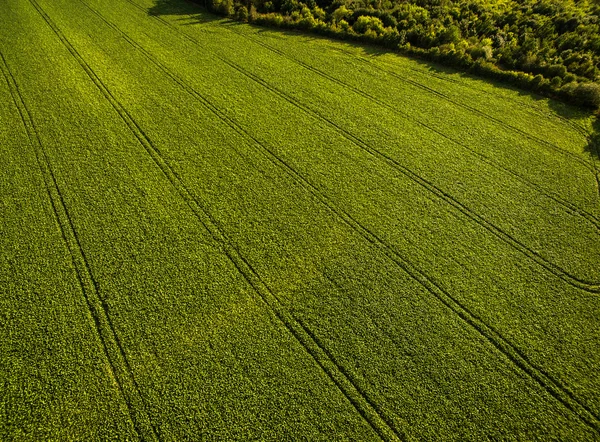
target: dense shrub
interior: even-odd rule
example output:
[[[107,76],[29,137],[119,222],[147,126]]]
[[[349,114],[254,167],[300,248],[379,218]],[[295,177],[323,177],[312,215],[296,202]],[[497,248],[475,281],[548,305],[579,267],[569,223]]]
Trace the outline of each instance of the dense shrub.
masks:
[[[574,98],[579,102],[584,105],[594,107],[600,107],[600,85],[595,83],[581,83],[576,86],[574,90]]]
[[[376,35],[383,34],[384,30],[384,26],[380,19],[376,17],[366,16],[361,16],[354,22],[353,28],[356,32],[360,34],[366,34],[369,30],[373,31]]]

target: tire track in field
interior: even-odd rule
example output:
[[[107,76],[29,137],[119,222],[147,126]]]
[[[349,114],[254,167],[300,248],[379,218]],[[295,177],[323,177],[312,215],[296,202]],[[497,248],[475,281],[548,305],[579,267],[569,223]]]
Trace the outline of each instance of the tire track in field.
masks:
[[[286,326],[299,341],[304,345],[305,339],[300,339],[299,334],[296,329],[298,327],[289,327],[288,322],[296,322],[304,332],[320,349],[319,351],[331,361],[339,372],[350,381],[354,388],[380,416],[383,421],[389,426],[398,438],[402,439],[406,438],[402,429],[395,423],[393,419],[385,418],[379,407],[369,394],[362,389],[353,374],[338,363],[334,355],[326,348],[309,328],[305,325],[301,319],[287,312],[277,297],[262,280],[259,275],[243,257],[228,238],[227,241],[234,251],[233,255],[238,255],[244,262],[246,267],[251,268],[251,273],[255,275],[260,281],[259,287],[263,287],[270,292],[270,296],[276,299],[279,307],[291,320],[283,321]],[[199,101],[208,110],[212,113],[225,124],[250,142],[260,145],[260,142],[247,132],[239,125],[225,114],[204,96],[188,85],[180,78],[157,60],[148,52],[113,23],[109,21],[100,13],[83,0],[79,1],[114,30],[120,33],[129,44],[144,55],[148,60],[156,66],[195,99]],[[368,416],[369,413],[361,411],[365,405],[359,407],[345,390],[330,374],[325,365],[319,362],[322,358],[316,358],[309,349],[309,353],[317,360],[317,362],[342,391],[346,397],[355,407],[363,417],[370,423],[372,419]],[[213,219],[208,211],[200,207],[206,216],[210,218],[210,223],[214,224],[220,231],[220,235],[227,238],[223,230],[218,226],[218,222]],[[177,176],[164,159],[160,159],[172,172],[185,189],[190,198],[195,199],[192,194],[184,185],[182,180]],[[378,431],[375,426],[371,425],[383,439],[389,439],[385,431]],[[234,262],[240,273],[246,276],[243,270],[244,266]],[[251,282],[252,287],[262,295],[261,291],[255,284]],[[276,167],[280,169],[280,165],[276,164]],[[281,320],[280,315],[276,316]],[[266,150],[263,146],[261,150]],[[262,156],[266,155],[263,151]],[[218,242],[222,241],[216,238]],[[146,140],[151,143],[150,139]],[[197,201],[196,204],[200,205]]]
[[[600,230],[600,219],[594,215],[584,210],[555,194],[545,192],[543,188],[524,177],[491,160],[484,155],[451,138],[445,134],[410,116],[356,88],[290,56],[266,43],[260,42],[247,34],[232,30],[230,25],[226,27],[233,32],[277,53],[289,59],[314,72],[321,73],[327,78],[354,90],[364,96],[369,97],[379,104],[388,108],[396,113],[403,114],[408,119],[430,130],[477,155],[485,163],[510,174],[525,184],[581,216],[594,225],[595,229]],[[436,95],[457,106],[462,107],[510,130],[515,131],[539,145],[549,147],[575,160],[593,173],[598,181],[598,192],[600,197],[600,179],[592,157],[590,165],[581,157],[558,146],[511,125],[476,108],[453,99],[449,96],[414,80],[407,79],[392,71],[379,66],[368,59],[357,55],[347,50],[339,49],[338,51],[371,66],[376,69],[407,83]],[[576,123],[559,115],[555,116],[573,128],[582,135],[589,136],[589,132]],[[508,98],[520,106],[534,109],[539,115],[541,111],[534,106],[525,104],[513,99]],[[430,74],[437,78],[458,84],[462,87],[467,87],[458,81],[445,78],[435,74]],[[425,75],[425,73],[415,68],[408,67],[409,70]],[[488,95],[504,97],[488,91],[482,91]],[[194,4],[192,0],[185,0]]]
[[[440,131],[435,129],[386,103],[381,101],[367,93],[300,61],[269,45],[252,38],[246,34],[231,30],[235,33],[248,39],[285,57],[314,72],[322,74],[326,78],[351,89],[363,96],[368,98],[418,124],[478,156],[481,161],[491,166],[504,171],[513,176],[523,183],[568,209],[567,211],[575,212],[595,226],[596,230],[600,230],[600,218],[584,210],[555,194],[546,192],[543,187],[536,184],[525,177],[499,164],[494,162],[484,155],[454,139]],[[362,57],[354,55],[351,51],[339,50],[343,53],[354,57],[364,63],[372,66],[376,69],[409,84],[438,96],[455,105],[466,109],[498,124],[505,128],[516,132],[540,145],[552,148],[557,151],[570,157],[592,172],[597,182],[598,193],[600,197],[600,176],[593,158],[590,158],[590,163],[581,157],[558,146],[522,130],[467,104],[454,100],[449,96],[414,80],[407,79],[392,71],[383,68]],[[576,123],[571,121],[559,115],[555,115],[567,123],[583,136],[589,137],[589,132]],[[422,74],[424,73],[415,68],[408,69]],[[497,95],[490,92],[485,92],[491,95]],[[526,107],[534,107],[520,103]],[[435,78],[442,78],[434,74]],[[459,84],[454,80],[450,80]]]
[[[141,396],[130,367],[124,354],[122,346],[108,313],[108,307],[99,295],[98,285],[93,275],[65,202],[49,159],[47,155],[31,114],[21,94],[17,83],[2,53],[0,53],[0,68],[9,87],[14,103],[17,108],[31,144],[34,150],[37,163],[43,178],[47,194],[51,204],[56,222],[69,253],[81,289],[87,304],[94,327],[103,348],[104,355],[108,363],[108,370],[127,408],[131,422],[138,436],[143,440],[156,440],[156,435],[147,415],[138,406],[141,402]]]
[[[377,404],[364,394],[354,382],[346,376],[343,369],[338,366],[336,361],[329,358],[328,353],[296,319],[286,310],[281,302],[255,270],[236,248],[219,225],[202,204],[189,190],[177,174],[163,158],[148,136],[109,90],[45,12],[40,7],[40,12],[50,26],[115,110],[164,175],[190,208],[238,271],[256,292],[271,312],[305,349],[315,362],[378,435],[384,440],[406,440],[406,434],[395,422],[388,422],[379,412]]]
[[[549,115],[543,109],[535,105],[525,103],[514,98],[490,91],[482,89],[477,90],[491,96],[507,100],[521,107],[530,109],[538,115],[546,118]],[[560,115],[560,114],[555,113],[551,116],[560,120],[565,124],[569,126],[582,135],[585,136],[589,135],[588,131],[578,123]],[[469,88],[464,83],[453,79],[452,80],[430,72],[425,72],[413,67],[409,67],[409,69],[422,75],[429,75],[442,80],[453,82],[463,88]],[[484,77],[478,77],[465,71],[463,74],[469,75],[478,80],[482,80]],[[534,92],[522,90],[517,91],[521,93],[525,92],[527,94],[536,95]],[[386,72],[390,72],[383,68],[375,66],[376,68]],[[505,84],[504,87],[510,88],[511,84]],[[365,61],[370,63],[370,60],[363,60]],[[537,96],[539,97],[548,98],[541,96]]]
[[[487,324],[433,280],[388,245],[379,237],[342,209],[338,208],[334,203],[315,186],[266,146],[227,116],[209,101],[155,59],[117,27],[95,12],[110,26],[122,34],[129,42],[142,51],[145,56],[189,93],[201,101],[201,103],[233,129],[244,137],[273,164],[288,174],[293,180],[326,206],[329,210],[381,251],[397,265],[441,302],[481,335],[514,364],[526,373],[552,396],[573,412],[585,423],[599,433],[600,423],[591,409],[581,402],[566,386],[532,363],[525,354],[493,328]],[[332,354],[318,340],[299,318],[292,318],[297,321],[330,358],[335,362]],[[339,369],[352,381],[352,374],[336,363]]]
[[[321,120],[332,127],[343,137],[359,148],[367,152],[377,159],[381,160],[446,203],[450,205],[477,224],[482,227],[507,244],[520,252],[549,272],[572,286],[587,292],[596,294],[600,293],[600,282],[590,281],[572,275],[561,267],[548,260],[511,235],[507,233],[467,207],[451,195],[417,174],[388,155],[371,146],[360,138],[345,129],[318,111],[307,106],[285,92],[231,61],[210,50],[204,48],[216,58],[304,112],[317,120]],[[204,47],[199,41],[188,34],[180,30],[158,16],[151,17],[167,25],[189,41],[202,48]],[[126,1],[146,13],[145,9],[131,0]]]
[[[393,72],[388,71],[389,75],[408,83],[416,87],[438,96],[459,107],[461,107],[473,113],[481,116],[485,119],[492,121],[508,130],[515,132],[536,143],[541,146],[545,146],[574,160],[594,173],[594,165],[588,163],[585,159],[574,153],[566,150],[557,145],[529,133],[482,111],[470,105],[456,100],[445,94],[423,84],[411,79],[405,78]],[[589,134],[583,132],[584,136]],[[365,62],[367,60],[360,60]]]
[[[547,116],[547,113],[540,107],[536,105],[525,103],[512,97],[484,89],[478,89],[478,91],[487,95],[513,102],[520,107],[530,109],[540,116]],[[464,89],[473,90],[463,82],[453,78],[448,75],[441,75],[431,71],[432,67],[426,71],[422,69],[407,66],[401,68],[415,72],[421,75],[434,77],[445,82],[455,84]],[[445,66],[437,62],[420,58],[417,56],[408,55],[400,53],[395,53],[403,57],[410,58],[418,62],[432,65],[436,64],[461,75],[480,81],[485,81],[495,85],[495,81],[488,79],[466,72],[462,72],[453,67]],[[343,53],[371,65],[375,69],[389,74],[394,72],[377,64],[375,56],[369,55],[360,55],[349,50],[338,48],[333,48],[333,50]],[[588,135],[587,130],[577,123],[559,114],[552,115],[571,127],[584,136]],[[509,84],[503,84],[502,87],[510,89],[520,93],[524,92],[535,96],[534,92],[517,89]],[[303,37],[307,34],[287,28],[286,32],[293,32]],[[381,51],[382,54],[393,53],[393,51]],[[389,66],[384,60],[380,63]],[[189,2],[194,3],[194,0],[185,0]]]
[[[590,165],[581,157],[554,144],[511,125],[476,108],[455,100],[449,96],[414,80],[408,79],[390,70],[383,68],[364,56],[361,56],[351,51],[342,49],[336,49],[337,51],[350,56],[378,70],[416,87],[427,91],[432,94],[437,95],[457,106],[462,107],[472,112],[480,114],[481,116],[520,134],[538,144],[544,145],[570,157],[591,171]],[[572,122],[564,117],[557,115],[555,116],[570,125],[580,133],[585,136],[590,135],[587,131],[576,123]],[[456,80],[445,78],[435,74],[428,74],[418,69],[409,67],[408,69],[423,75],[431,75],[440,79],[458,84],[465,88],[466,86]],[[539,112],[539,110],[533,106],[521,103],[513,99],[501,96],[503,98],[509,99],[524,107],[529,107]],[[482,91],[487,94],[496,96],[498,95],[488,91]],[[186,1],[197,6],[199,5],[190,0]],[[247,34],[237,33],[250,39]],[[298,32],[298,35],[307,36],[305,34]]]
[[[533,189],[538,193],[554,201],[563,207],[567,213],[575,213],[587,221],[594,226],[596,230],[600,231],[600,218],[584,210],[570,202],[547,190],[520,174],[503,166],[499,163],[492,160],[483,154],[472,148],[460,142],[440,131],[431,127],[417,119],[372,95],[357,88],[341,80],[307,64],[266,43],[260,41],[241,32],[231,29],[231,25],[226,27],[233,33],[243,37],[301,66],[310,71],[358,94],[390,110],[405,119],[413,122],[427,129],[448,140],[454,144],[470,152],[478,157],[480,161],[498,170],[508,173],[523,184]]]

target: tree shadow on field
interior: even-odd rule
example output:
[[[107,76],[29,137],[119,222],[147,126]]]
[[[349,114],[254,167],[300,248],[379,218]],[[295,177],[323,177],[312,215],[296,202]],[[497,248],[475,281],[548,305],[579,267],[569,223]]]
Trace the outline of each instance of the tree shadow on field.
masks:
[[[588,138],[588,143],[585,150],[593,156],[596,160],[600,160],[600,117],[596,117],[592,125],[592,132]]]
[[[550,99],[548,102],[551,110],[564,119],[567,120],[581,132],[587,134],[587,142],[583,150],[588,153],[596,160],[600,160],[600,113],[597,112],[590,126],[583,128],[579,121],[589,119],[593,111],[557,100]]]
[[[209,0],[198,0],[196,3],[188,0],[155,0],[155,5],[148,9],[148,15],[153,16],[163,16],[167,15],[176,16],[186,16],[181,20],[192,20],[186,24],[196,24],[222,20],[223,18],[209,12],[205,9]]]

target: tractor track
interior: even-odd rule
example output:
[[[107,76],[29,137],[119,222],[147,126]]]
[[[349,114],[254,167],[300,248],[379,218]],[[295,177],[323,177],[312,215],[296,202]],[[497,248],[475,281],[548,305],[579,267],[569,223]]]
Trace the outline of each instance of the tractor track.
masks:
[[[493,328],[486,324],[459,301],[453,297],[438,283],[400,255],[375,234],[350,215],[337,207],[315,186],[266,146],[225,115],[219,109],[154,58],[112,23],[107,23],[124,36],[152,62],[188,92],[193,95],[214,113],[219,113],[222,120],[252,142],[273,163],[283,169],[298,183],[371,243],[381,250],[399,266],[469,325],[479,332],[486,340],[538,383],[552,396],[577,415],[589,426],[598,432],[600,425],[594,413],[584,404],[564,385],[559,381],[554,379],[543,370],[535,366],[522,351],[512,344]],[[239,253],[228,239],[228,244],[233,248],[245,265],[250,268],[250,276],[260,279],[259,275]],[[304,328],[306,333],[313,334],[296,318],[292,318]],[[313,340],[327,356],[328,351]],[[218,227],[218,223],[212,218],[211,222]],[[220,228],[220,235],[225,235]],[[206,211],[206,217],[211,215]],[[275,296],[269,289],[270,295]]]
[[[142,440],[159,440],[146,412],[139,389],[120,340],[109,315],[107,305],[100,296],[98,286],[82,246],[56,177],[31,114],[21,94],[17,83],[3,55],[0,53],[0,67],[9,86],[14,103],[17,108],[31,144],[35,152],[36,160],[44,181],[47,194],[52,207],[56,222],[71,258],[72,264],[88,308],[96,332],[108,363],[109,373],[113,379],[126,406],[135,431]]]

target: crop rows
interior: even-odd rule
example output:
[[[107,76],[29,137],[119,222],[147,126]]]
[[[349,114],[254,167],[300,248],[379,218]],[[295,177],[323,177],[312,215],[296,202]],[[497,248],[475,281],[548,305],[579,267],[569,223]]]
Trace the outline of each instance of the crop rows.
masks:
[[[493,281],[489,281],[493,284],[491,284],[493,288],[494,281],[493,283]],[[577,334],[579,334],[579,331],[574,332]],[[539,292],[539,289],[535,290],[538,292]],[[403,190],[405,190],[405,187],[403,187]],[[296,147],[298,144],[300,143],[296,144]],[[330,164],[327,165],[330,166]],[[500,288],[503,289],[503,287]],[[520,332],[522,332],[521,329]],[[467,242],[469,241],[464,241]],[[530,300],[529,302],[531,302]],[[578,312],[577,314],[579,314]],[[489,290],[489,287],[488,288]],[[558,321],[558,318],[557,319]],[[513,332],[514,334],[514,331]]]
[[[451,82],[421,87],[428,77],[417,63],[405,61],[417,79],[402,83],[394,66],[347,54],[356,48],[338,43],[328,54],[341,63],[332,66],[320,47],[292,35],[262,37],[250,28],[218,22],[190,25],[180,23],[204,16],[193,7],[179,1],[184,15],[148,15],[152,2],[81,0],[9,0],[1,9],[4,89],[15,105],[0,109],[3,115],[21,119],[22,134],[8,134],[8,146],[20,139],[37,155],[37,173],[9,165],[14,174],[47,187],[50,226],[31,221],[62,248],[71,283],[92,343],[103,350],[104,378],[112,399],[98,404],[89,422],[64,429],[66,437],[77,438],[76,429],[146,439],[216,438],[330,438],[332,434],[358,439],[525,437],[594,439],[600,428],[596,345],[598,305],[598,205],[593,160],[580,153],[586,137],[563,117],[545,125],[570,129],[543,139],[528,127],[493,116],[457,96]],[[1,436],[57,437],[57,420],[72,419],[76,407],[63,400],[60,407],[43,411],[47,434],[20,422],[12,410],[1,421]],[[109,406],[119,408],[123,419],[104,429],[101,415]],[[29,399],[13,394],[14,407],[28,407]],[[430,111],[435,108],[462,122],[453,124]],[[515,97],[526,113],[540,106]],[[20,370],[20,381],[31,384],[30,374]],[[83,370],[68,375],[82,383]],[[368,73],[351,66],[355,59]],[[486,133],[496,134],[493,147]]]

